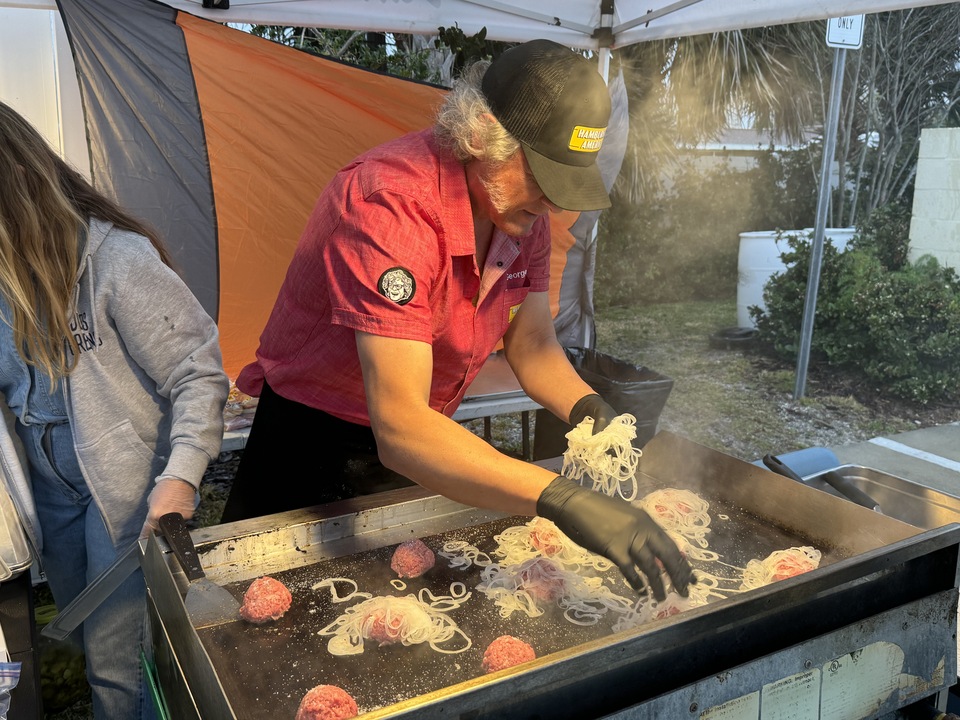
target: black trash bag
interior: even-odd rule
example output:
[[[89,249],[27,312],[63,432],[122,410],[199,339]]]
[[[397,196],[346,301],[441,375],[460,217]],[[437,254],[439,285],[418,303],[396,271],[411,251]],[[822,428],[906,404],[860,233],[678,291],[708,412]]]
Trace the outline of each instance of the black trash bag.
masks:
[[[634,447],[641,448],[656,434],[660,415],[673,386],[672,379],[647,368],[636,366],[595,350],[583,348],[565,348],[566,354],[582,379],[620,414],[629,413],[635,416],[637,436],[633,442]],[[534,437],[533,459],[538,460],[560,456],[567,450],[566,435],[573,427],[560,420],[546,409],[537,410]]]

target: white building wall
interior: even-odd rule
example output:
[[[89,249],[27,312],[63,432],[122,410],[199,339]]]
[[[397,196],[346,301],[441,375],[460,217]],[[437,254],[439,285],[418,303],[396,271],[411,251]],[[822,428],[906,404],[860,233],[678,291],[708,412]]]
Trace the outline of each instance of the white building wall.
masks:
[[[928,254],[933,256],[943,265],[960,270],[960,129],[954,128],[922,129],[910,234],[910,261]]]
[[[73,167],[89,178],[89,157],[79,87],[67,37],[58,12],[44,9],[0,7],[0,98],[33,124]]]

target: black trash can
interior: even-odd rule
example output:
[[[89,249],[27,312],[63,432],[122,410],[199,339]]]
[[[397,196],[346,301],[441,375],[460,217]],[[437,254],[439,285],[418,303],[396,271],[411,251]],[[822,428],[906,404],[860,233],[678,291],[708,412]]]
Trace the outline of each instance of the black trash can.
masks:
[[[581,348],[565,348],[566,354],[582,379],[620,414],[629,413],[635,416],[637,435],[633,443],[634,447],[641,448],[656,434],[659,417],[673,386],[672,379],[649,369],[631,364],[591,349]],[[566,434],[573,428],[548,411],[542,409],[537,411],[534,438],[533,459],[538,460],[560,456],[567,450]]]

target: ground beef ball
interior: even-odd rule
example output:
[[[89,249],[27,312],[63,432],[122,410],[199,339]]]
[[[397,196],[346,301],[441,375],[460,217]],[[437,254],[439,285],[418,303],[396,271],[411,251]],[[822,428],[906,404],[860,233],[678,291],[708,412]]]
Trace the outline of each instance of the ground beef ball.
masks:
[[[295,720],[343,720],[356,717],[358,713],[358,707],[354,699],[345,691],[339,687],[331,685],[319,685],[308,691],[301,701],[296,716]]]
[[[292,601],[291,593],[283,583],[269,576],[264,576],[253,581],[244,595],[244,602],[239,611],[242,618],[252,623],[259,624],[278,619],[289,609]]]
[[[485,651],[482,662],[483,669],[488,673],[494,672],[535,659],[536,655],[534,649],[527,643],[515,637],[508,635],[503,635],[492,641]]]
[[[391,568],[401,578],[414,578],[422,575],[433,567],[435,563],[435,554],[428,546],[419,539],[413,539],[400,544],[394,553],[391,563]]]
[[[405,617],[403,612],[388,613],[386,609],[380,609],[376,610],[367,617],[363,625],[363,636],[382,645],[389,645],[400,641],[402,629]]]

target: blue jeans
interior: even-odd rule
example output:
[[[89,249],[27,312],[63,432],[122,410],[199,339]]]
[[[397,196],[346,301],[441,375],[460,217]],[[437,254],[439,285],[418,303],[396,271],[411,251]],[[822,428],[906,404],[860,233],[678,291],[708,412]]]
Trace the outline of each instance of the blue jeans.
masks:
[[[69,425],[47,425],[44,438],[44,426],[17,427],[29,456],[33,492],[43,536],[42,564],[57,606],[63,608],[115,559],[119,551],[109,539],[99,511],[91,496],[78,464]],[[94,715],[97,720],[152,720],[155,716],[152,701],[147,691],[140,656],[142,646],[149,658],[145,585],[141,569],[137,569],[104,603],[91,614],[78,631],[82,636],[88,682],[92,690]]]

